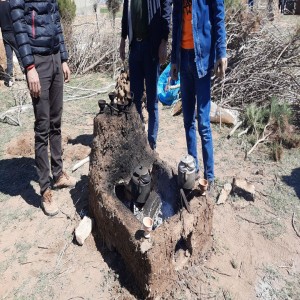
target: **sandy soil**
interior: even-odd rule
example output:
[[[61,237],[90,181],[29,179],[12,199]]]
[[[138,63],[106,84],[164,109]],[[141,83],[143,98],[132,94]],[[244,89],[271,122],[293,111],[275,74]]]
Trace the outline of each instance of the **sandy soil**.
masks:
[[[213,234],[214,244],[205,261],[196,265],[188,265],[178,272],[179,280],[164,294],[163,299],[267,299],[300,299],[300,257],[299,238],[292,226],[292,216],[294,215],[296,229],[300,232],[300,172],[299,149],[284,151],[283,161],[277,163],[272,161],[265,146],[259,147],[248,160],[244,160],[245,152],[251,145],[246,137],[239,139],[235,137],[227,141],[226,137],[230,129],[224,126],[214,125],[213,130],[215,149],[216,181],[216,194],[226,182],[231,183],[234,176],[248,180],[255,185],[257,192],[253,203],[232,194],[224,205],[214,207]],[[21,114],[22,128],[0,123],[0,157],[0,299],[140,299],[133,280],[126,271],[123,263],[118,254],[107,249],[98,234],[90,235],[83,247],[77,246],[73,236],[74,229],[87,210],[88,188],[87,184],[88,168],[87,164],[73,173],[78,181],[74,189],[55,192],[60,208],[60,214],[52,218],[45,216],[40,208],[40,199],[36,171],[34,165],[33,138],[33,111],[29,110]],[[68,173],[76,162],[88,155],[92,139],[94,115],[98,112],[97,99],[93,98],[64,103],[63,130],[64,166]],[[182,116],[172,117],[170,110],[160,106],[160,126],[157,150],[161,158],[167,161],[176,168],[178,162],[186,150]],[[75,79],[71,85],[83,87],[92,83],[100,89],[104,84],[96,76]],[[5,104],[7,89],[3,86],[0,90],[1,109]],[[15,92],[26,87],[23,81],[14,86]],[[199,141],[199,154],[201,149]]]

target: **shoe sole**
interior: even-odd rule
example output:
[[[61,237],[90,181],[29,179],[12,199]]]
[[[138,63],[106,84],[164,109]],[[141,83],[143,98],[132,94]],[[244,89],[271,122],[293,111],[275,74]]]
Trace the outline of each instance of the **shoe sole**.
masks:
[[[50,213],[46,211],[44,206],[42,202],[41,205],[41,207],[45,215],[53,217],[51,216],[53,216],[57,215],[59,212],[59,210],[55,211],[57,212]]]
[[[69,185],[57,186],[53,185],[53,189],[56,190],[66,188],[73,188],[77,185],[75,184],[73,185]]]

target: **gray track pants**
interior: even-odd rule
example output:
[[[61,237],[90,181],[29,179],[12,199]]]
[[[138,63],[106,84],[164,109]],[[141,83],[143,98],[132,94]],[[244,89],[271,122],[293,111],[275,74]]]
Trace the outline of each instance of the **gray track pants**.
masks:
[[[39,178],[39,182],[41,194],[50,186],[50,169],[48,155],[48,141],[50,141],[51,165],[51,170],[54,181],[59,177],[62,171],[62,157],[61,134],[61,119],[63,107],[63,75],[61,63],[60,53],[48,56],[34,55],[35,61],[35,66],[39,76],[41,87],[41,96],[38,98],[32,98],[34,110],[35,120],[34,128],[35,134],[35,160]]]

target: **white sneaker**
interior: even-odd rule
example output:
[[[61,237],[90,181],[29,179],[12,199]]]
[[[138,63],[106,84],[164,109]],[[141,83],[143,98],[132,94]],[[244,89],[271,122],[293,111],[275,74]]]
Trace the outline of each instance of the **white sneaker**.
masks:
[[[8,87],[12,87],[13,83],[13,81],[11,80],[9,80],[8,85]]]

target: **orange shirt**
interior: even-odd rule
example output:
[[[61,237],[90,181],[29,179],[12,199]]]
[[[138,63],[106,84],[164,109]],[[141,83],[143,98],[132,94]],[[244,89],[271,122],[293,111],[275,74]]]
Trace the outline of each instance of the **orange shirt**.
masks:
[[[192,0],[183,0],[183,18],[182,23],[183,21],[182,28],[182,36],[181,47],[184,49],[194,49],[193,31],[192,28]]]

